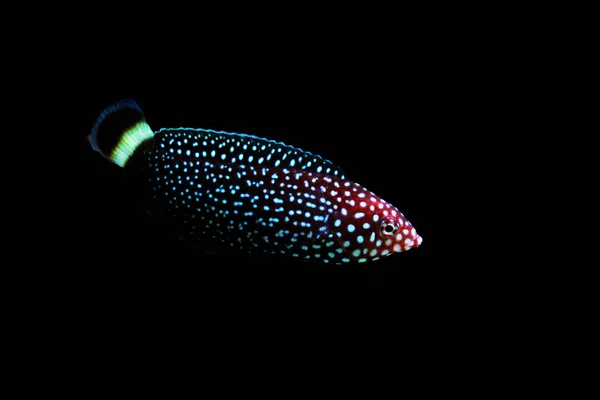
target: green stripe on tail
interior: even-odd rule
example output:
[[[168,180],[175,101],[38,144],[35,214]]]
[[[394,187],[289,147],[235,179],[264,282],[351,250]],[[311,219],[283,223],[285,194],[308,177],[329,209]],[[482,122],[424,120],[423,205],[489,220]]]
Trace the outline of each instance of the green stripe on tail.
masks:
[[[134,153],[140,146],[144,142],[152,138],[154,134],[146,121],[141,109],[134,100],[124,100],[108,107],[101,113],[93,127],[89,139],[93,149],[101,153],[103,157],[120,166],[124,167]]]

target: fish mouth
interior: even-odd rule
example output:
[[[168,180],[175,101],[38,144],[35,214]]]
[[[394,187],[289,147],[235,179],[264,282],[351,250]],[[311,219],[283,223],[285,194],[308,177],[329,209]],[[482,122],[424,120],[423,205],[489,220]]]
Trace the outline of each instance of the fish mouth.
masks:
[[[415,247],[420,247],[421,243],[422,245],[423,239],[421,236],[417,235],[417,237],[415,241],[413,242],[415,242],[414,247],[417,248]]]
[[[420,247],[423,241],[422,237],[418,235],[414,236],[416,237],[407,238],[403,243],[401,246],[402,247],[402,251],[406,251],[411,249]]]

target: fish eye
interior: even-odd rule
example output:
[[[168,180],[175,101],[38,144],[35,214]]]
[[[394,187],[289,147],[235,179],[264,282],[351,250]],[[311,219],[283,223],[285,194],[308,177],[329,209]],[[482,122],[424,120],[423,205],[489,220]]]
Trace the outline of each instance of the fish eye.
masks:
[[[393,220],[384,220],[381,225],[381,233],[386,236],[391,236],[395,234],[398,231],[399,227],[395,223]]]

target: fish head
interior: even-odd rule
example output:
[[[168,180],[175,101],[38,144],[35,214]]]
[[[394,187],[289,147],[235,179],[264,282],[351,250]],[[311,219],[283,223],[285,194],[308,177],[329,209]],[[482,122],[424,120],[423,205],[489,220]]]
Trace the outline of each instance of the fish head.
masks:
[[[341,201],[333,220],[333,230],[340,245],[344,250],[346,257],[354,261],[363,262],[376,259],[396,253],[403,252],[421,245],[423,239],[416,231],[414,227],[396,207],[356,184],[347,189],[345,198]]]

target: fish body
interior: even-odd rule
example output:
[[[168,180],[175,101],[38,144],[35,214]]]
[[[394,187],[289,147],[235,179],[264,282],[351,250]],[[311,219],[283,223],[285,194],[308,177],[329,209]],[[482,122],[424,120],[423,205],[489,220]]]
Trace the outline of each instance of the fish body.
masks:
[[[418,246],[423,241],[414,228],[398,209],[357,183],[347,179],[340,168],[322,157],[279,142],[251,135],[190,128],[164,128],[154,132],[149,127],[139,106],[133,100],[126,100],[107,108],[99,117],[90,136],[91,146],[109,160],[143,177],[147,185],[150,212],[177,227],[182,238],[209,251],[214,244],[250,253],[285,255],[302,259],[336,264],[371,261]]]

